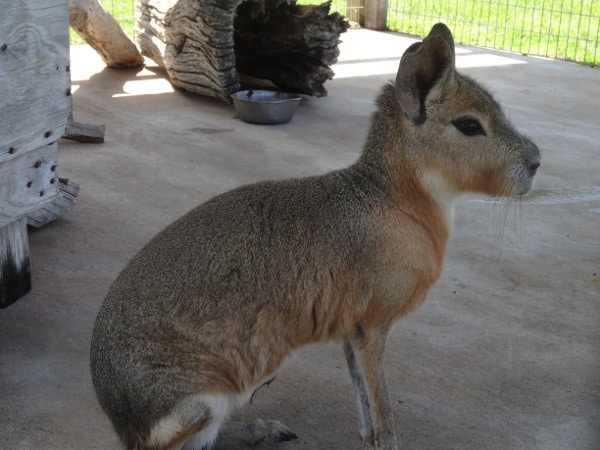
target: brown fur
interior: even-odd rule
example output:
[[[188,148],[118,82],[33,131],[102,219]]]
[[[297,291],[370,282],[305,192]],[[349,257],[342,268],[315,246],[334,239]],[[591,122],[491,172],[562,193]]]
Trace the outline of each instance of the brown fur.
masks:
[[[383,86],[362,156],[352,166],[322,176],[254,184],[230,191],[202,204],[158,234],[131,261],[112,286],[99,313],[93,333],[91,359],[93,381],[101,404],[127,448],[177,448],[194,433],[187,446],[210,446],[231,410],[248,400],[253,390],[270,378],[290,352],[308,343],[342,339],[359,406],[363,442],[375,448],[396,449],[396,436],[381,363],[388,331],[399,318],[418,307],[440,274],[452,224],[453,199],[461,192],[474,191],[497,196],[526,193],[540,161],[536,146],[514,130],[493,98],[474,81],[454,71],[454,44],[449,30],[439,23],[424,41],[410,47],[402,58],[396,82]],[[256,436],[289,439],[295,435],[277,421],[251,426]]]

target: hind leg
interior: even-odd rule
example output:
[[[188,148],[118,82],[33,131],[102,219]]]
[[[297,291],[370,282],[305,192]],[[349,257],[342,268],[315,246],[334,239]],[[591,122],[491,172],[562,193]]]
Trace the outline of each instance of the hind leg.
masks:
[[[186,436],[186,440],[182,450],[207,450],[212,448],[218,436],[229,438],[252,445],[257,444],[265,440],[280,441],[289,441],[297,438],[296,434],[286,426],[276,420],[264,420],[258,419],[250,423],[232,422],[223,425],[231,413],[245,403],[246,403],[252,391],[242,394],[201,395],[193,397],[193,401],[182,402],[176,409],[180,416],[186,416],[193,419],[197,423],[201,422],[201,427],[196,429],[196,434]]]
[[[246,396],[237,394],[222,394],[200,395],[187,396],[177,404],[168,415],[157,421],[152,428],[149,439],[147,441],[148,447],[171,449],[182,448],[186,450],[204,450],[212,448],[222,425],[227,419],[232,411],[238,407],[241,399],[243,401]]]
[[[222,422],[212,421],[208,426],[198,433],[188,438],[181,450],[209,450],[213,447],[214,443],[218,437]]]
[[[290,441],[298,438],[296,434],[289,428],[280,422],[275,420],[267,420],[257,419],[251,422],[245,422],[231,421],[223,426],[221,433],[222,437],[228,437],[238,441],[243,441],[249,445],[255,445],[266,440],[270,440],[275,442],[286,441]],[[250,399],[250,404],[258,391],[262,388],[268,386],[274,381],[275,377],[272,377],[257,387],[253,392]]]
[[[249,423],[233,422],[225,423],[230,414],[249,401],[255,391],[249,390],[243,393],[220,394],[191,396],[179,403],[168,419],[177,418],[178,423],[186,422],[197,426],[194,432],[186,435],[182,450],[207,450],[212,448],[218,436],[246,442],[251,445],[257,444],[265,440],[280,441],[289,441],[297,438],[296,434],[286,426],[276,420],[264,420],[258,419]],[[262,385],[270,384],[271,379]]]
[[[231,438],[239,441],[243,441],[250,445],[255,445],[266,440],[270,440],[275,442],[297,440],[297,435],[289,428],[280,422],[275,420],[266,420],[258,419],[250,423],[234,422],[233,421],[224,425],[220,434],[224,437]]]

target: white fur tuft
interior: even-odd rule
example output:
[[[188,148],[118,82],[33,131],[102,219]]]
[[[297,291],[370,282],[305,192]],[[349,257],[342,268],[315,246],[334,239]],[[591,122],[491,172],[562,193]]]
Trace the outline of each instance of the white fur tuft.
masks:
[[[159,447],[171,441],[173,437],[182,431],[182,425],[172,414],[161,419],[152,427],[148,441],[149,446],[154,446]]]
[[[197,450],[211,447],[217,438],[221,427],[231,413],[248,402],[255,388],[251,388],[241,394],[234,393],[194,395],[179,403],[168,416],[161,418],[152,428],[148,442],[149,446],[164,446],[174,439],[176,435],[182,432],[187,425],[203,418],[209,418],[206,426],[198,433],[189,438],[182,448],[186,450]]]
[[[454,208],[456,199],[460,196],[460,192],[453,188],[442,175],[434,171],[425,171],[421,178],[422,185],[432,196],[442,211],[449,228],[452,228],[454,221]]]

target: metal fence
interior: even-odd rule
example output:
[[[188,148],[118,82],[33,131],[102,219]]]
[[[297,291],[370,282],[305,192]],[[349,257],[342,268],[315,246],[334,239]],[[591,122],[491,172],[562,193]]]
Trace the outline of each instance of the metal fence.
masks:
[[[391,30],[416,35],[424,35],[438,20],[445,23],[452,29],[456,42],[527,54],[569,60],[592,65],[600,65],[600,0],[378,0],[374,2],[365,0],[332,0],[332,11],[338,11],[353,21],[364,24],[367,3],[387,3],[387,27]],[[135,0],[100,0],[104,7],[116,18],[127,33],[133,35]],[[326,0],[298,0],[298,4],[319,4]]]
[[[387,3],[387,27],[391,30],[416,35],[424,35],[437,22],[444,22],[452,29],[456,41],[461,43],[510,51],[530,55],[534,55],[569,60],[594,65],[600,65],[600,0],[379,0]],[[333,0],[332,9],[346,15],[353,20],[360,22],[365,13],[366,0]],[[299,3],[320,3],[320,0],[300,0]]]

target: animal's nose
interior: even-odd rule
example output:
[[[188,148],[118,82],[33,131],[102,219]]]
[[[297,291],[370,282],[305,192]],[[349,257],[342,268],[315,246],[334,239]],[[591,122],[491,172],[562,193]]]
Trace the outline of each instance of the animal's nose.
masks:
[[[540,166],[540,162],[538,161],[534,162],[532,162],[529,166],[529,174],[530,176],[534,176],[535,175],[537,170]]]
[[[540,152],[538,148],[532,141],[525,137],[524,140],[526,158],[528,161],[528,168],[529,176],[532,177],[536,174],[537,170],[540,166],[541,157]]]

